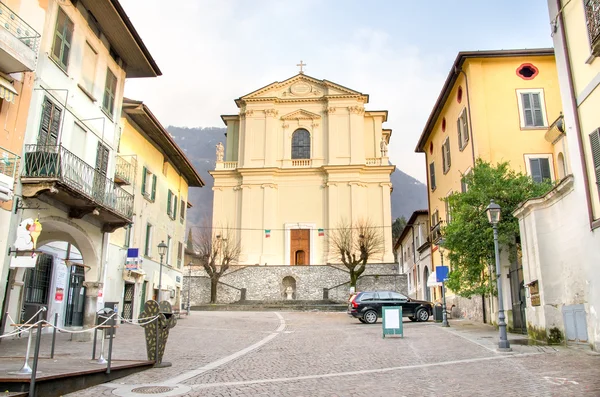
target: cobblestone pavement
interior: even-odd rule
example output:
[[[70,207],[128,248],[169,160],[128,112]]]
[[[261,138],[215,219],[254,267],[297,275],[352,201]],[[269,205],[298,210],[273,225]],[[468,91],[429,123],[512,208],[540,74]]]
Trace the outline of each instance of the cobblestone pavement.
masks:
[[[67,396],[145,396],[140,392],[157,391],[143,387],[163,386],[165,392],[153,396],[194,396],[235,397],[258,396],[330,397],[339,396],[522,396],[600,396],[600,355],[581,349],[558,347],[529,346],[513,343],[513,353],[497,353],[494,349],[497,339],[497,331],[484,325],[454,320],[448,330],[435,323],[404,323],[404,338],[382,338],[381,324],[364,325],[342,313],[298,312],[287,313],[267,312],[194,312],[190,318],[181,320],[171,332],[164,360],[174,363],[171,368],[153,369],[74,393]],[[142,333],[132,327],[117,336],[116,350],[132,359],[144,357]],[[510,340],[524,338],[510,334]]]

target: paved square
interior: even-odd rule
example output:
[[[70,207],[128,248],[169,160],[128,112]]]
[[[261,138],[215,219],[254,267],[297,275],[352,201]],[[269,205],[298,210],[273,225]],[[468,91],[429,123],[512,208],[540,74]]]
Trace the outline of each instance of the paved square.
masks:
[[[600,396],[600,356],[583,349],[532,346],[513,344],[513,353],[497,353],[494,349],[497,338],[494,328],[465,321],[451,321],[451,329],[442,329],[438,323],[404,323],[405,338],[382,338],[381,323],[365,326],[344,313],[301,312],[195,312],[187,319],[181,320],[171,332],[164,359],[173,363],[171,368],[153,369],[68,395],[73,396],[144,396],[162,386],[163,393],[153,393],[154,396],[306,396],[487,396],[502,395],[569,396]],[[116,358],[144,359],[143,332],[133,326],[124,326],[115,343]]]

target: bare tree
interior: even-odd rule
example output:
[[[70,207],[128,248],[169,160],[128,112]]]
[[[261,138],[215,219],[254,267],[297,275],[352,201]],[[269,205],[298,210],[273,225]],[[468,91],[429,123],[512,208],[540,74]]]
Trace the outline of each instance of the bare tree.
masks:
[[[194,235],[194,251],[196,251],[202,265],[210,278],[211,288],[210,303],[217,303],[217,286],[222,275],[228,270],[230,265],[238,263],[241,252],[241,241],[237,232],[228,227],[220,227],[214,228],[210,227],[208,222],[205,222],[206,227],[202,227],[201,232]]]
[[[384,250],[384,242],[382,230],[373,225],[370,220],[361,220],[350,222],[343,220],[338,223],[337,227],[328,233],[329,243],[331,248],[330,253],[336,260],[340,260],[350,272],[350,286],[355,288],[358,279],[365,270],[366,262],[375,255],[382,253]]]

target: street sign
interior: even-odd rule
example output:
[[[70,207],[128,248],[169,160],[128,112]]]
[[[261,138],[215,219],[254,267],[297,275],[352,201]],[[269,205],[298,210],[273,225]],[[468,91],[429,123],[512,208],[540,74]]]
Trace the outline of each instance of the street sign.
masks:
[[[402,306],[384,306],[382,309],[382,316],[383,338],[387,335],[399,335],[403,337]]]
[[[449,267],[445,266],[438,266],[435,268],[436,280],[438,282],[444,282],[448,280]]]

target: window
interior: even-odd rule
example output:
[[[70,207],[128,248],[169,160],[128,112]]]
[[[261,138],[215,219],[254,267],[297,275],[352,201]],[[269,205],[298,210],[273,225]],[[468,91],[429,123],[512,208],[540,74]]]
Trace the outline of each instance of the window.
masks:
[[[98,142],[97,150],[96,165],[96,170],[102,174],[106,176],[108,167],[109,155],[110,152],[108,148],[100,142]]]
[[[377,293],[379,300],[389,300],[391,299],[391,295],[390,292],[386,291],[382,291]]]
[[[432,215],[432,227],[435,227],[439,222],[439,212],[437,209]]]
[[[151,201],[155,201],[156,187],[156,175],[154,174],[145,167],[143,167],[142,180],[141,192],[145,198]]]
[[[540,128],[547,127],[545,111],[545,106],[543,98],[543,90],[539,89],[534,90],[517,90],[520,115],[521,128]]]
[[[374,293],[368,292],[364,292],[366,293],[362,293],[362,294],[360,297],[360,301],[372,301],[374,298]]]
[[[103,103],[102,109],[112,118],[114,111],[115,97],[116,93],[117,83],[117,79],[113,73],[107,68],[107,73],[104,92]]]
[[[185,200],[181,199],[180,202],[180,222],[183,223],[185,219],[185,211],[186,207]]]
[[[182,258],[183,248],[183,244],[182,242],[178,242],[177,259],[177,268],[179,268],[179,270],[182,266]]]
[[[407,301],[408,299],[407,297],[403,295],[396,292],[391,292],[390,295],[392,300],[403,301]]]
[[[546,181],[550,181],[554,180],[553,172],[552,167],[552,155],[548,154],[549,155],[526,155],[526,162],[527,172],[532,178],[534,182],[539,183]]]
[[[311,156],[310,151],[310,135],[308,131],[304,129],[298,129],[293,133],[292,140],[292,159],[310,159]]]
[[[145,244],[144,255],[148,257],[152,257],[152,242],[153,226],[149,223],[147,223],[146,230]]]
[[[87,41],[85,44],[83,57],[82,68],[82,76],[81,87],[85,90],[88,95],[93,95],[94,86],[96,71],[97,57],[98,57],[97,53],[91,46]]]
[[[457,121],[457,125],[458,139],[459,149],[462,151],[466,146],[469,140],[468,119],[466,109],[463,109]]]
[[[45,96],[42,112],[39,135],[38,138],[38,145],[45,146],[56,146],[57,144],[62,110],[55,104],[46,97]]]
[[[177,196],[173,194],[172,190],[168,190],[167,207],[167,213],[172,220],[176,219],[177,209],[177,202],[178,204]]]
[[[600,129],[597,129],[589,135],[593,162],[596,179],[596,184],[598,188],[600,194]]]
[[[71,49],[73,30],[74,26],[72,21],[67,16],[63,10],[59,7],[54,37],[52,52],[52,57],[65,71],[68,67],[70,50]]]
[[[443,166],[443,171],[445,175],[449,170],[451,166],[450,145],[449,137],[448,139],[447,137],[442,146]]]
[[[593,56],[600,56],[600,44],[599,46],[600,38],[600,19],[599,15],[600,11],[600,3],[596,0],[584,0],[587,29],[589,39],[591,46],[591,51]]]
[[[429,164],[430,178],[430,187],[433,192],[436,188],[435,169],[434,162],[433,162]]]

